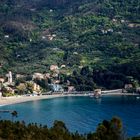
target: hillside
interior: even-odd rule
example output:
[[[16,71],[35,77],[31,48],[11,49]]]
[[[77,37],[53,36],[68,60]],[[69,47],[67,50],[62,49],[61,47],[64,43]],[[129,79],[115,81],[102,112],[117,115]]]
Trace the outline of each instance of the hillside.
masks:
[[[120,88],[125,83],[130,81],[130,76],[138,83],[140,80],[140,38],[139,39],[140,31],[140,17],[139,13],[140,9],[140,4],[139,0],[127,0],[123,1],[117,0],[77,0],[55,0],[51,1],[39,0],[2,0],[0,3],[0,66],[1,64],[0,73],[1,75],[10,70],[16,73],[28,73],[48,71],[50,65],[55,64],[60,65],[64,64],[68,67],[63,72],[67,75],[72,74],[72,77],[68,77],[71,79],[84,75],[91,78],[96,84],[108,88],[113,88],[106,85],[112,81],[118,82]],[[109,79],[106,84],[105,81],[106,79]],[[72,72],[76,70],[76,74]],[[81,70],[82,67],[86,68]],[[72,80],[72,83],[76,83]]]

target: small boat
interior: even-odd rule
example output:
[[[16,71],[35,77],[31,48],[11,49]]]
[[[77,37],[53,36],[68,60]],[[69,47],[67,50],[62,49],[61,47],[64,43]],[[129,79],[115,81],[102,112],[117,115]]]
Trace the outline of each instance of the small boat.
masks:
[[[139,95],[138,97],[137,95],[136,99],[140,99]]]
[[[93,98],[94,96],[94,94],[91,94],[90,97]]]

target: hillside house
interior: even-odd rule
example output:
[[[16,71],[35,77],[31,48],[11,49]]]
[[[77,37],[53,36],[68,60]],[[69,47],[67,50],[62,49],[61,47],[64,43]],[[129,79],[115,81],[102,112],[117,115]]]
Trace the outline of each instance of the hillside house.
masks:
[[[33,83],[33,92],[37,92],[37,93],[41,91],[41,89],[39,85],[35,83]]]
[[[136,92],[140,94],[140,87],[137,87],[136,90]]]
[[[132,84],[125,84],[124,88],[126,89],[130,89],[134,87],[133,86]]]
[[[3,37],[8,38],[9,38],[9,35],[6,35]]]
[[[0,83],[4,83],[5,79],[4,78],[0,78]]]
[[[75,87],[73,86],[68,86],[68,92],[74,92],[75,91]]]
[[[10,70],[7,75],[6,73],[6,77],[8,78],[8,83],[11,84],[12,84],[13,80],[12,76],[12,72]]]
[[[45,73],[44,76],[46,79],[50,79],[51,77],[50,73]]]
[[[67,66],[63,64],[62,66],[61,64],[61,68],[65,68]]]
[[[59,84],[60,82],[60,80],[53,80],[52,82],[55,84]]]
[[[33,80],[36,79],[44,79],[44,74],[40,73],[34,73],[33,76],[32,80],[33,78]]]
[[[21,74],[16,74],[16,79],[24,78],[26,76]]]
[[[57,71],[59,69],[57,65],[51,65],[50,68],[51,71]]]

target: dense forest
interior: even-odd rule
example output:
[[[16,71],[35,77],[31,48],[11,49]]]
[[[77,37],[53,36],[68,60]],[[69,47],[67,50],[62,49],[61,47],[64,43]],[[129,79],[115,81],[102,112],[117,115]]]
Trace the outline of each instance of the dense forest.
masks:
[[[127,138],[127,137],[123,131],[122,123],[119,118],[114,117],[109,121],[105,120],[98,125],[96,131],[97,132],[92,132],[88,134],[84,134],[84,135],[77,133],[79,132],[72,133],[68,130],[64,123],[60,121],[55,121],[52,127],[50,128],[49,128],[45,125],[46,126],[39,125],[35,123],[33,123],[26,125],[24,121],[22,122],[14,122],[3,120],[0,121],[0,139],[3,140],[139,140],[140,138],[138,137],[131,138]]]
[[[34,72],[45,72],[49,70],[50,65],[55,64],[59,66],[66,65],[66,68],[61,72],[62,83],[69,79],[72,85],[75,85],[77,90],[83,89],[85,90],[100,86],[101,87],[110,89],[117,88],[122,88],[127,83],[131,83],[135,86],[139,85],[140,81],[140,36],[140,0],[70,0],[1,0],[0,3],[0,75],[3,75],[10,70],[15,73],[30,74]]]

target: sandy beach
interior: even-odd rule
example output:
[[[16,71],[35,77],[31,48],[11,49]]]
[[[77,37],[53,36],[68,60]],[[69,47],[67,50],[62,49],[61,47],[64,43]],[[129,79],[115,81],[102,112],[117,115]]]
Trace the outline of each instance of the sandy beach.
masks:
[[[75,94],[77,95],[73,94],[67,94],[69,95],[60,94],[55,94],[53,95],[47,95],[33,96],[19,96],[5,97],[1,97],[0,100],[0,106],[2,106],[7,105],[20,103],[25,102],[38,100],[47,99],[56,98],[60,97],[73,96],[87,96],[89,95]]]
[[[48,95],[32,96],[19,96],[5,97],[1,97],[0,100],[0,106],[3,106],[13,104],[21,103],[31,101],[46,99],[56,98],[61,97],[76,96],[90,96],[90,94],[56,94],[52,95]],[[125,95],[138,96],[138,94],[126,93],[109,93],[107,94],[102,94],[102,96],[107,96],[111,95],[116,96],[121,95]]]
[[[63,95],[42,95],[40,96],[20,96],[6,97],[1,97],[0,102],[0,106],[2,106],[7,105],[20,103],[25,102],[37,100],[46,99],[54,98],[63,97]]]

